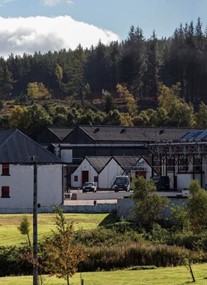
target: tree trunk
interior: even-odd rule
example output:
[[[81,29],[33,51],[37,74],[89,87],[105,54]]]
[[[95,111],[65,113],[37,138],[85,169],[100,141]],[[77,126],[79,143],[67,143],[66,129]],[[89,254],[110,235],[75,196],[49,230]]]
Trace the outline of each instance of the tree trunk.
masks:
[[[69,278],[69,274],[67,274],[67,280],[66,278],[67,282],[67,285],[70,285]]]
[[[29,234],[27,234],[28,243],[29,247],[31,247],[31,243]]]
[[[194,281],[195,283],[195,279],[193,271],[191,266],[191,262],[188,263],[188,264],[191,275],[193,283]]]

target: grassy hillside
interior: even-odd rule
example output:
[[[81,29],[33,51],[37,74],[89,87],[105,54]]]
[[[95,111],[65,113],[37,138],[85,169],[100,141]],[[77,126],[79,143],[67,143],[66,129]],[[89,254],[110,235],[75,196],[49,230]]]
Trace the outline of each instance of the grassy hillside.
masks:
[[[0,246],[20,245],[26,243],[26,237],[20,234],[17,228],[20,224],[23,215],[19,214],[0,214]],[[72,214],[65,214],[66,221],[74,221],[74,229],[91,229],[95,228],[105,220],[109,214],[87,214],[76,213]],[[38,214],[38,235],[40,240],[46,235],[50,234],[51,230],[55,230],[55,214]],[[31,237],[32,235],[32,214],[27,214],[31,224]]]

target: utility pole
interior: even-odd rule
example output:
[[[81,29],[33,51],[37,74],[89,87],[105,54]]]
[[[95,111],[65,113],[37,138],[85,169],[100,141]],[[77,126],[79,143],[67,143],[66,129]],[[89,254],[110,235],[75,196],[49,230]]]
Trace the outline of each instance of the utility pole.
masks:
[[[37,164],[36,157],[34,156],[30,158],[33,162],[33,285],[38,285],[38,236],[37,217],[37,207],[38,209],[37,200]]]

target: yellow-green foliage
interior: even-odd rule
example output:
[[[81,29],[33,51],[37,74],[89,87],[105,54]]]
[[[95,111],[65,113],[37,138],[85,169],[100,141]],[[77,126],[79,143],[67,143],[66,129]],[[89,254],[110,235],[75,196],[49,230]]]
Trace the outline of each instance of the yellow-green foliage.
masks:
[[[38,99],[43,98],[47,99],[51,98],[51,94],[49,92],[42,82],[30,82],[32,83],[28,83],[27,90],[27,94],[29,98],[34,99]]]

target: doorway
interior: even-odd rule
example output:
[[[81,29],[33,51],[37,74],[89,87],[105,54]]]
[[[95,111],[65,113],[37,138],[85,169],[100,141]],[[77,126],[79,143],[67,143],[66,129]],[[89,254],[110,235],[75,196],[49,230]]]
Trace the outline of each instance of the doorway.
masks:
[[[82,171],[82,184],[83,186],[85,182],[88,182],[89,176],[89,175],[88,171]]]

